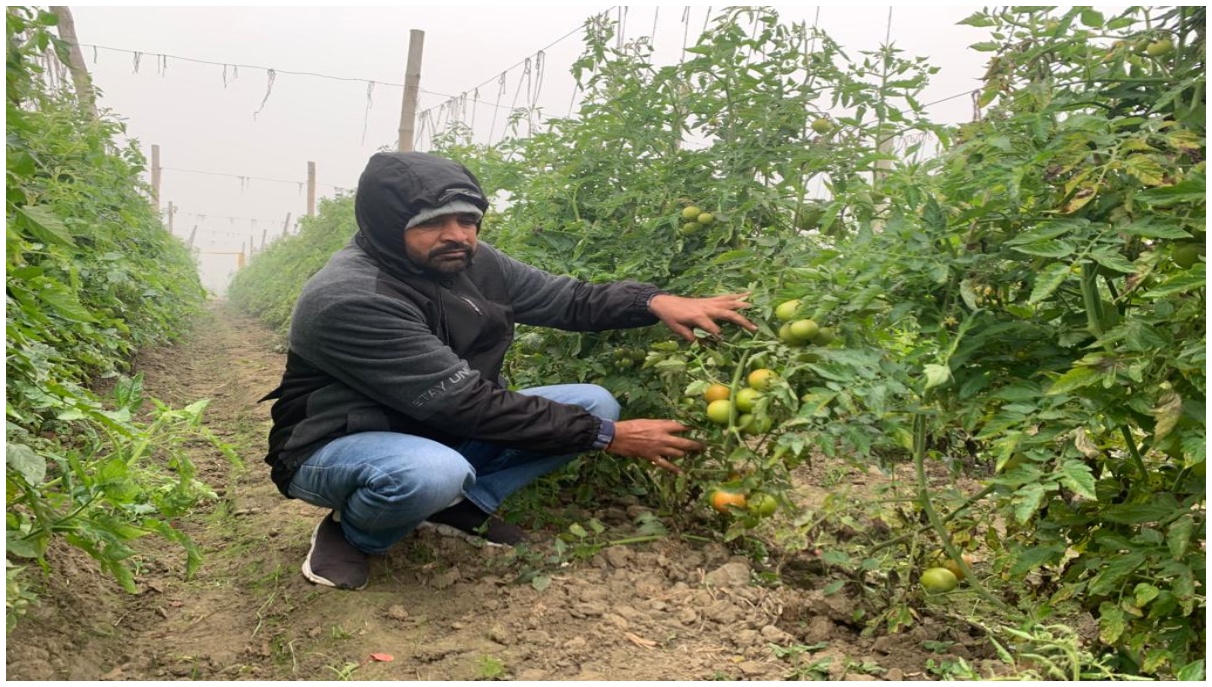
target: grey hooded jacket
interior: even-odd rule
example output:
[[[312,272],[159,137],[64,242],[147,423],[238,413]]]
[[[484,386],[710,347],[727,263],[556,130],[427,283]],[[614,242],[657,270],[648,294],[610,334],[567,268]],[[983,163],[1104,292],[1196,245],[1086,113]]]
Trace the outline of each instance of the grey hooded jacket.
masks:
[[[631,282],[592,284],[550,274],[519,262],[480,241],[473,264],[460,274],[440,275],[423,272],[405,258],[402,229],[416,213],[457,199],[488,208],[475,176],[458,163],[423,153],[381,153],[374,155],[360,179],[355,204],[359,233],[304,286],[292,315],[286,368],[281,384],[265,398],[275,398],[267,458],[273,480],[284,495],[297,468],[320,447],[338,437],[365,431],[394,431],[427,437],[451,446],[473,439],[550,455],[588,450],[594,446],[602,421],[581,408],[509,391],[499,381],[505,355],[512,341],[515,322],[584,332],[643,326],[657,322],[646,306],[658,290],[655,286]]]

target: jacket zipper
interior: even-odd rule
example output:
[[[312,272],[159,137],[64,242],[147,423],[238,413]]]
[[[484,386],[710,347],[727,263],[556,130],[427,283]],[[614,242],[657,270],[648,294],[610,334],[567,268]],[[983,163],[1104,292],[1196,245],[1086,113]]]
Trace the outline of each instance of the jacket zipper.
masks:
[[[452,292],[451,293],[471,306],[476,313],[482,317],[484,317],[484,313],[478,306],[475,302],[463,295]]]

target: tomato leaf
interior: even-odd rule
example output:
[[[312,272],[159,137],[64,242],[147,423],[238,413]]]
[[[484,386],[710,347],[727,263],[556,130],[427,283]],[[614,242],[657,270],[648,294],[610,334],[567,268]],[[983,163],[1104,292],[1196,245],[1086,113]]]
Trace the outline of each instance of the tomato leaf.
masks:
[[[6,448],[6,464],[18,472],[25,480],[27,484],[37,487],[44,481],[47,470],[47,464],[45,458],[38,454],[29,446],[19,443],[9,443]]]
[[[987,13],[983,11],[979,11],[956,23],[960,25],[966,25],[980,28],[985,27],[994,26],[995,22],[991,19]]]
[[[1103,14],[1095,10],[1086,8],[1082,10],[1080,14],[1081,22],[1086,26],[1092,28],[1098,28],[1102,27],[1104,20]]]
[[[1137,195],[1136,199],[1153,207],[1161,207],[1188,202],[1203,202],[1206,198],[1206,180],[1202,175],[1173,185],[1149,189]]]
[[[1048,396],[1063,394],[1097,383],[1103,379],[1104,374],[1092,367],[1086,366],[1076,366],[1055,380],[1044,394]]]
[[[1151,410],[1155,419],[1154,436],[1154,442],[1158,442],[1170,433],[1176,426],[1182,414],[1183,405],[1181,396],[1173,390],[1168,390],[1161,395],[1156,406]]]
[[[1026,524],[1041,506],[1046,492],[1045,486],[1037,482],[1033,482],[1022,487],[1015,493],[1012,499],[1015,520],[1020,524]]]
[[[78,322],[96,322],[95,318],[80,302],[68,286],[58,282],[46,281],[36,293],[37,297],[48,306],[57,314],[66,319]]]
[[[1016,555],[1010,572],[1014,575],[1021,575],[1043,565],[1058,562],[1064,551],[1062,547],[1051,545],[1043,545],[1024,549]]]
[[[1103,602],[1099,607],[1099,639],[1106,644],[1114,644],[1122,635],[1127,628],[1127,623],[1124,612],[1117,604],[1110,602]]]
[[[1103,511],[1101,517],[1109,522],[1121,524],[1140,524],[1160,521],[1174,513],[1178,506],[1177,502],[1170,495],[1158,494],[1155,502],[1140,504],[1119,504],[1111,506]]]
[[[1144,563],[1145,555],[1137,550],[1105,560],[1102,564],[1099,572],[1091,581],[1088,589],[1091,594],[1098,595],[1108,594],[1117,589],[1125,578]]]
[[[1101,265],[1108,268],[1121,273],[1129,274],[1135,272],[1135,266],[1122,255],[1114,249],[1094,251],[1090,255],[1091,258]]]
[[[1180,681],[1204,681],[1205,677],[1205,659],[1200,659],[1185,665],[1176,672],[1176,679]]]
[[[1070,275],[1070,265],[1063,263],[1052,263],[1040,271],[1027,303],[1034,305],[1043,301],[1053,294]]]
[[[1147,291],[1143,294],[1143,298],[1157,299],[1206,287],[1206,276],[1202,274],[1189,274],[1197,270],[1194,268],[1186,274],[1181,274],[1168,279],[1160,285]],[[1202,267],[1197,271],[1203,272]]]
[[[1120,230],[1126,234],[1146,238],[1183,239],[1192,237],[1189,232],[1175,225],[1145,218],[1122,226]]]
[[[1097,496],[1095,492],[1095,480],[1090,467],[1080,460],[1066,460],[1060,466],[1060,480],[1063,485],[1082,497],[1092,500],[1096,500]]]
[[[1041,223],[1031,230],[1023,232],[1005,242],[1006,244],[1012,246],[1036,243],[1057,238],[1064,235],[1077,232],[1090,224],[1089,220],[1078,218],[1071,219],[1059,219]]]
[[[1165,181],[1165,171],[1159,163],[1145,155],[1133,155],[1124,160],[1124,167],[1127,172],[1135,177],[1144,185],[1153,187],[1163,185]]]
[[[950,368],[946,365],[930,364],[926,364],[923,369],[924,375],[926,379],[926,384],[924,388],[927,390],[937,386],[941,386],[951,380],[952,376]]]
[[[1037,256],[1059,258],[1064,258],[1074,254],[1076,250],[1075,246],[1069,242],[1052,240],[1048,240],[1024,245],[1013,246],[1012,249],[1018,252]]]
[[[48,206],[28,206],[17,209],[18,215],[24,220],[24,224],[36,238],[44,243],[72,247],[76,245],[69,229]]]
[[[1194,522],[1190,515],[1185,515],[1172,523],[1168,531],[1166,542],[1172,556],[1177,560],[1181,560],[1186,553],[1195,530]]]

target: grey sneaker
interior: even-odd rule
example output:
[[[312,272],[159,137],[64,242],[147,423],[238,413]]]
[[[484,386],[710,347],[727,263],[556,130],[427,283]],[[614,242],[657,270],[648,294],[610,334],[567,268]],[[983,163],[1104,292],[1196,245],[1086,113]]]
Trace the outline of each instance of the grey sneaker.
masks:
[[[527,541],[527,534],[523,529],[486,513],[468,500],[464,500],[430,516],[422,525],[432,527],[441,535],[461,537],[473,543],[485,543],[491,546],[512,547]]]
[[[305,578],[314,583],[341,589],[358,590],[364,588],[368,582],[369,574],[369,565],[368,556],[351,545],[345,538],[341,526],[331,512],[316,527],[312,536],[310,549],[302,565],[302,572]]]

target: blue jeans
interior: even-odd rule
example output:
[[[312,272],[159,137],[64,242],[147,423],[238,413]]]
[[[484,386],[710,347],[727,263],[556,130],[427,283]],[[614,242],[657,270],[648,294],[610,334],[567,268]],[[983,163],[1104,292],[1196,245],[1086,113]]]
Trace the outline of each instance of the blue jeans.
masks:
[[[513,492],[572,460],[577,453],[553,456],[537,454],[478,441],[466,441],[454,448],[426,438],[399,433],[376,431],[349,435],[330,442],[310,457],[297,471],[288,487],[290,495],[310,504],[339,511],[344,536],[354,546],[367,554],[382,554],[431,515],[463,497],[490,514]],[[589,384],[568,384],[531,388],[519,392],[581,407],[600,417],[618,420],[620,406],[610,393],[600,386]]]

